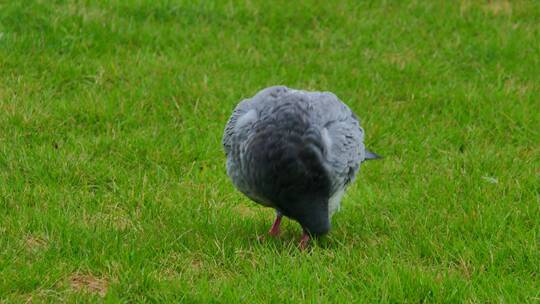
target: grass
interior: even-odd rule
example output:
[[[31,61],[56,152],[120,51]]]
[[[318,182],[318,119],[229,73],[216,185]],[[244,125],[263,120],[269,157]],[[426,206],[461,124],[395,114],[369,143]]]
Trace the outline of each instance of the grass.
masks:
[[[540,5],[535,1],[284,1],[87,1],[0,1],[0,302],[248,302],[472,302],[540,302]],[[271,225],[273,211],[256,206],[234,189],[225,173],[220,141],[223,128],[236,102],[272,84],[334,92],[361,116],[368,146],[386,159],[366,164],[345,197],[341,212],[334,217],[333,231],[306,253],[295,248],[301,231],[297,224],[286,220],[282,238],[257,240]]]

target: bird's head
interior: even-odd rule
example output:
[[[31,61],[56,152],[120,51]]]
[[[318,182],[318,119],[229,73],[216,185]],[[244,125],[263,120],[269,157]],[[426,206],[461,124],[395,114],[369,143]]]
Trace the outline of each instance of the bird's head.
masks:
[[[328,199],[324,197],[316,197],[310,196],[298,200],[287,205],[289,210],[283,210],[286,215],[295,220],[302,226],[305,232],[314,237],[322,236],[328,233],[331,228],[331,224],[328,211]]]

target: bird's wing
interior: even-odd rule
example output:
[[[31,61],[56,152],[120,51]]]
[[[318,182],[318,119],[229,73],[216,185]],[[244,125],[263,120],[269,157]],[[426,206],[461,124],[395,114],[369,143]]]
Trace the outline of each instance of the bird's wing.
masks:
[[[343,121],[336,121],[328,125],[323,133],[327,132],[330,139],[331,145],[327,155],[330,165],[336,174],[337,178],[338,188],[346,185],[353,180],[359,168],[360,164],[365,157],[365,150],[363,142],[363,131],[358,122],[352,119],[348,119]]]
[[[241,141],[249,131],[249,126],[259,118],[259,114],[271,112],[272,107],[278,102],[279,98],[288,93],[289,89],[283,86],[273,86],[260,91],[254,96],[239,103],[233,112],[225,128],[222,141],[226,154],[229,155],[233,145],[234,141]]]
[[[319,93],[319,95],[314,96],[311,100],[319,105],[313,107],[316,111],[316,119],[322,128],[322,136],[326,146],[327,146],[326,157],[334,174],[334,190],[343,187],[353,180],[360,164],[365,159],[365,150],[363,142],[364,138],[364,132],[361,127],[358,119],[351,110],[332,93]]]
[[[242,101],[238,104],[229,118],[229,120],[225,126],[225,130],[223,132],[223,137],[221,141],[225,150],[225,154],[229,155],[231,151],[232,147],[232,143],[237,123],[239,118],[246,114],[250,110],[249,104],[247,99]]]
[[[250,126],[257,120],[258,116],[257,112],[255,108],[255,104],[249,99],[243,99],[236,107],[231,115],[223,133],[223,137],[221,141],[225,150],[225,154],[227,155],[231,152],[234,143],[242,140],[246,136]]]

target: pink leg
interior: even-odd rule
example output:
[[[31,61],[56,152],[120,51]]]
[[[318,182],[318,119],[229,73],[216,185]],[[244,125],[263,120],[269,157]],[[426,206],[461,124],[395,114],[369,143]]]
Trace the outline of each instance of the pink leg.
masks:
[[[278,213],[276,216],[276,218],[269,232],[270,235],[275,237],[279,235],[280,233],[280,224],[282,219],[282,215]]]
[[[308,234],[305,232],[304,232],[300,241],[299,246],[300,250],[306,250],[309,244],[310,238],[309,234]]]

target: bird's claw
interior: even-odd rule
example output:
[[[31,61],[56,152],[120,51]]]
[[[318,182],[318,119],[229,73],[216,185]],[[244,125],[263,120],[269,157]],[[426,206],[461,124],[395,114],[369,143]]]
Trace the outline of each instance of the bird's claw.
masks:
[[[275,237],[279,236],[280,232],[280,225],[282,217],[280,214],[278,214],[271,228],[268,233],[270,234],[268,235]]]
[[[303,234],[299,244],[299,249],[303,251],[307,249],[309,245],[310,239],[310,235],[304,232],[304,234]]]

